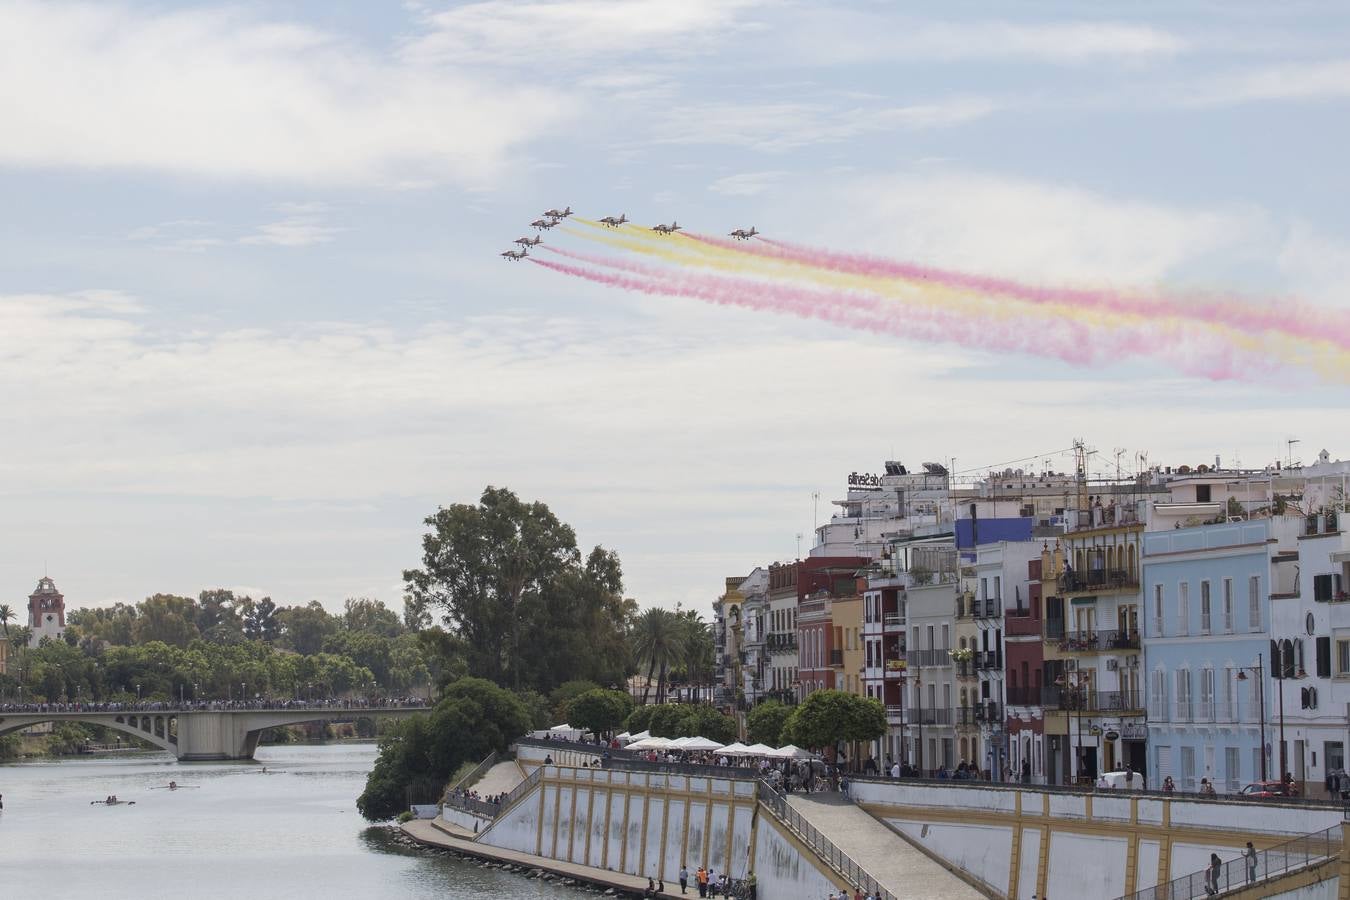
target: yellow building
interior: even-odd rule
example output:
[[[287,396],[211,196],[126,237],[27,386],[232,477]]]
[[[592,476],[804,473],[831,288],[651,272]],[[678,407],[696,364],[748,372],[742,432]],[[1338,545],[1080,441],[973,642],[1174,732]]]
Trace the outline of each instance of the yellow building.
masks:
[[[860,593],[848,597],[834,598],[831,602],[831,623],[833,630],[833,648],[841,652],[833,656],[838,660],[835,676],[835,688],[861,696],[866,696],[863,684],[864,652],[862,640],[863,604]]]

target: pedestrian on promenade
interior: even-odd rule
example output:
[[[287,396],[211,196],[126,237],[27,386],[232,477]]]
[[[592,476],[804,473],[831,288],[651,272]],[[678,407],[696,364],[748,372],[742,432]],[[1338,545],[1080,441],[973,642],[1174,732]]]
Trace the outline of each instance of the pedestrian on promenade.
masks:
[[[699,896],[702,898],[707,898],[708,874],[704,866],[700,866],[696,873],[696,880]]]
[[[1169,794],[1175,792],[1175,784],[1171,776],[1169,775],[1164,778],[1162,786],[1162,791]]]
[[[652,898],[656,896],[655,891],[655,882],[649,877],[647,886],[644,892],[644,898]]]
[[[1246,848],[1243,854],[1246,866],[1246,883],[1250,885],[1255,883],[1257,874],[1258,864],[1258,857],[1252,842],[1248,841],[1246,844]]]
[[[1219,893],[1218,882],[1222,863],[1219,857],[1216,853],[1211,853],[1210,865],[1207,870],[1206,879],[1206,894],[1213,896]]]
[[[682,895],[686,893],[688,882],[688,872],[686,864],[682,864],[679,873],[679,882]]]

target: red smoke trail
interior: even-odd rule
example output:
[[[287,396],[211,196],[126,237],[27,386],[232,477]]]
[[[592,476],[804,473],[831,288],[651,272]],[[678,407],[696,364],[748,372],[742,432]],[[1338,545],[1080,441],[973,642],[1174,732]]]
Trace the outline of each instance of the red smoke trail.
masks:
[[[1055,304],[1147,317],[1175,317],[1226,326],[1257,335],[1272,331],[1312,340],[1329,342],[1350,350],[1350,315],[1291,304],[1283,299],[1267,310],[1238,300],[1203,297],[1134,296],[1111,290],[1094,290],[1035,286],[1000,278],[894,261],[866,255],[823,250],[762,237],[748,243],[686,231],[688,237],[714,246],[765,258],[788,261],[850,274],[926,282],[987,294],[998,294],[1034,303]]]
[[[548,269],[604,285],[651,295],[688,297],[720,305],[739,306],[826,321],[857,330],[928,342],[961,343],[956,336],[966,337],[966,345],[976,349],[996,349],[1054,357],[1073,364],[1090,365],[1110,360],[1157,356],[1182,365],[1188,372],[1221,381],[1266,374],[1269,361],[1242,353],[1213,335],[1190,335],[1149,328],[1094,335],[1083,323],[1058,321],[1020,328],[933,308],[896,308],[894,304],[865,294],[820,291],[718,276],[661,270],[644,277],[629,277],[531,257],[530,261]]]

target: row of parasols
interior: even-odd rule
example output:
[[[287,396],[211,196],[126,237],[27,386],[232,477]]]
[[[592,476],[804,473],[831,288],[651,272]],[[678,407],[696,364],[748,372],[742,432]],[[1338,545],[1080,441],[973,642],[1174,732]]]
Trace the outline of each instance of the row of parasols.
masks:
[[[702,737],[684,737],[671,739],[651,736],[646,730],[635,734],[624,733],[617,736],[618,741],[627,743],[625,749],[638,751],[659,750],[682,752],[716,752],[719,756],[734,757],[748,757],[778,759],[806,759],[819,758],[815,754],[791,744],[778,748],[773,748],[761,743],[746,745],[738,741],[727,745]]]

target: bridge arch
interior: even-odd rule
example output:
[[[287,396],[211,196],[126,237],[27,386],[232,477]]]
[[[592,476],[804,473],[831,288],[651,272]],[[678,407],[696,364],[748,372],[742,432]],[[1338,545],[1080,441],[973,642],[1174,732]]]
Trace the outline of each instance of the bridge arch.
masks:
[[[172,734],[174,715],[137,714],[128,716],[109,714],[72,715],[68,713],[57,714],[25,713],[14,715],[0,715],[0,736],[47,722],[77,722],[105,727],[144,741],[169,752],[177,753],[176,740]]]

